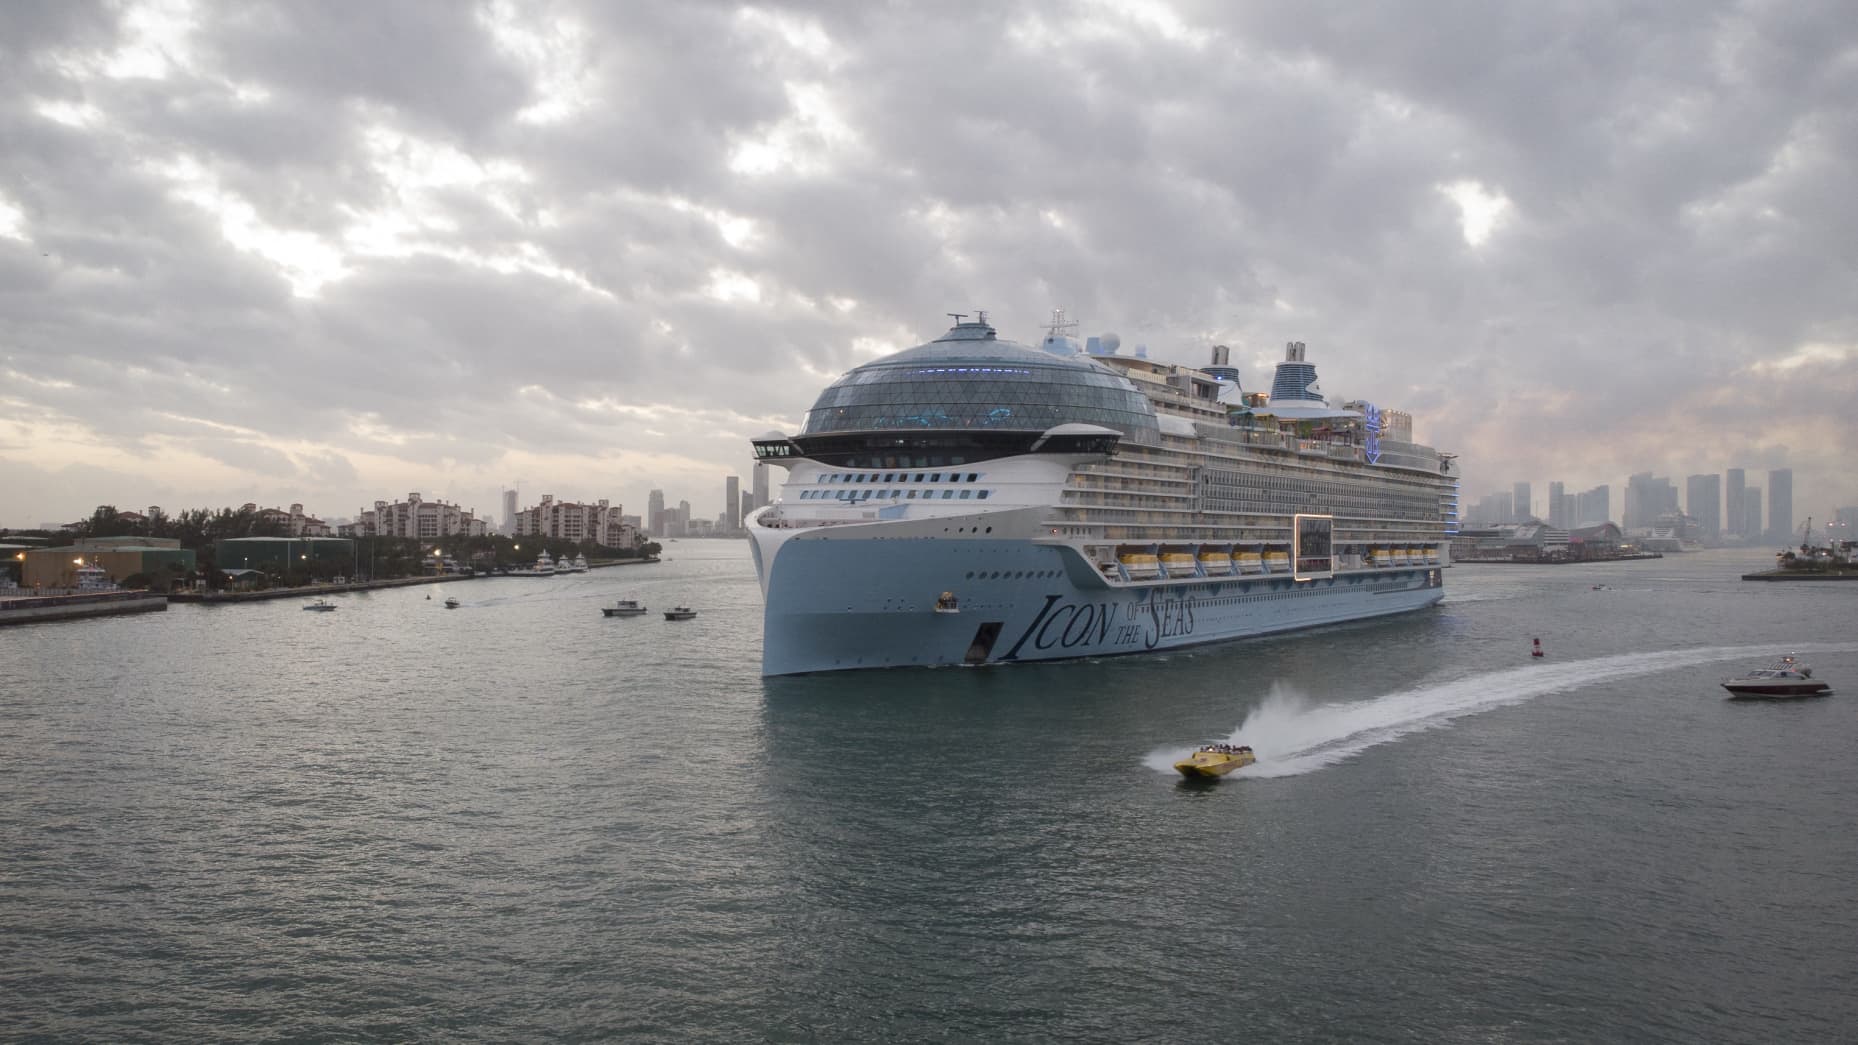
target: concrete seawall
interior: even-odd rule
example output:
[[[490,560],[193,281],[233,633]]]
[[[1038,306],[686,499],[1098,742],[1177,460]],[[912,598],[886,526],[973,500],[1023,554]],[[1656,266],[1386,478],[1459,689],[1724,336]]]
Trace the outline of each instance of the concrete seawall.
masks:
[[[0,626],[144,612],[164,611],[169,607],[165,595],[141,591],[58,596],[39,596],[0,600]]]

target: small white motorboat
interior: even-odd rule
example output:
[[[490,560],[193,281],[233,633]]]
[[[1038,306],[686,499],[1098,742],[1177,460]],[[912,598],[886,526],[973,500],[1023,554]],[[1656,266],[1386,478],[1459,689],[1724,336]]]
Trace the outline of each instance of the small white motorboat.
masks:
[[[679,621],[693,619],[696,615],[696,611],[688,607],[679,606],[664,612],[664,616],[667,621]]]
[[[1791,699],[1827,695],[1832,690],[1827,682],[1812,678],[1812,668],[1797,663],[1793,654],[1784,655],[1773,667],[1753,670],[1741,676],[1723,679],[1721,684],[1731,695],[1731,699]]]
[[[323,598],[318,598],[307,603],[302,606],[302,610],[324,612],[333,611],[337,608],[336,605]]]
[[[608,617],[628,617],[642,615],[648,612],[647,608],[636,600],[628,599],[622,599],[617,601],[616,605],[609,607],[602,607],[603,614]]]

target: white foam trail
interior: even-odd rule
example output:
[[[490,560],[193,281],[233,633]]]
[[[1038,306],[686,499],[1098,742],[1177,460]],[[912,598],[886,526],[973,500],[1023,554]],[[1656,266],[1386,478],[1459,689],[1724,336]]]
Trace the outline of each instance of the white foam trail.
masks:
[[[1278,777],[1304,774],[1346,760],[1370,748],[1416,732],[1442,727],[1451,720],[1608,680],[1636,677],[1707,662],[1751,658],[1767,659],[1776,655],[1777,646],[1711,647],[1627,654],[1573,661],[1547,661],[1440,682],[1351,703],[1319,704],[1283,681],[1274,683],[1270,694],[1225,741],[1252,746],[1259,762],[1234,774],[1246,777]],[[1194,749],[1190,746],[1159,749],[1144,757],[1143,764],[1167,774]],[[1787,648],[1801,654],[1858,651],[1854,646],[1810,645]]]

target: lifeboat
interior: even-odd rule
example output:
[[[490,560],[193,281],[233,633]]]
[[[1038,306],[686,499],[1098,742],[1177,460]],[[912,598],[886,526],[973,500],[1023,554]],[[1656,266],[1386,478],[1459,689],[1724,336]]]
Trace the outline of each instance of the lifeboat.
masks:
[[[1378,547],[1373,550],[1372,557],[1372,565],[1379,567],[1385,567],[1393,565],[1393,559],[1391,550],[1384,547]]]
[[[1166,574],[1171,577],[1196,576],[1196,558],[1192,553],[1183,551],[1171,551],[1163,553],[1160,557],[1161,564]]]
[[[1199,563],[1204,573],[1209,576],[1226,576],[1232,573],[1235,565],[1230,555],[1223,551],[1210,549],[1202,549],[1198,556]]]
[[[1279,549],[1271,549],[1264,552],[1264,563],[1267,572],[1277,573],[1290,571],[1290,564],[1289,555],[1287,551]]]
[[[1407,565],[1410,563],[1410,554],[1408,549],[1404,547],[1396,547],[1391,550],[1391,563],[1396,566]]]
[[[1174,768],[1186,778],[1214,778],[1221,777],[1235,770],[1255,763],[1256,759],[1251,747],[1244,745],[1220,744],[1207,744],[1197,749],[1187,758],[1174,764]]]
[[[1425,562],[1429,565],[1438,565],[1441,561],[1441,555],[1439,549],[1435,546],[1429,546],[1424,550]]]
[[[1155,579],[1161,577],[1161,566],[1158,556],[1152,553],[1138,552],[1125,552],[1118,555],[1118,560],[1130,578],[1139,580],[1146,579]]]
[[[1264,567],[1261,553],[1253,550],[1235,551],[1233,554],[1234,564],[1240,574],[1254,574],[1263,572]]]

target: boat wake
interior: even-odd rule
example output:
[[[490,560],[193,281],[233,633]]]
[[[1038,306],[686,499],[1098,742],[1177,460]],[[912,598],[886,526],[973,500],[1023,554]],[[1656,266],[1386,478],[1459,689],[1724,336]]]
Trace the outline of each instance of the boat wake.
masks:
[[[1302,775],[1349,759],[1369,749],[1417,732],[1443,727],[1455,719],[1602,682],[1647,675],[1706,662],[1773,657],[1775,645],[1738,647],[1708,647],[1618,655],[1584,660],[1538,662],[1500,671],[1487,672],[1344,704],[1319,704],[1284,681],[1274,683],[1271,692],[1224,741],[1251,745],[1259,761],[1233,775],[1252,778]],[[1191,753],[1193,746],[1161,748],[1144,757],[1143,765],[1172,775],[1174,763]],[[1858,652],[1858,646],[1804,645],[1790,648],[1800,653]]]

